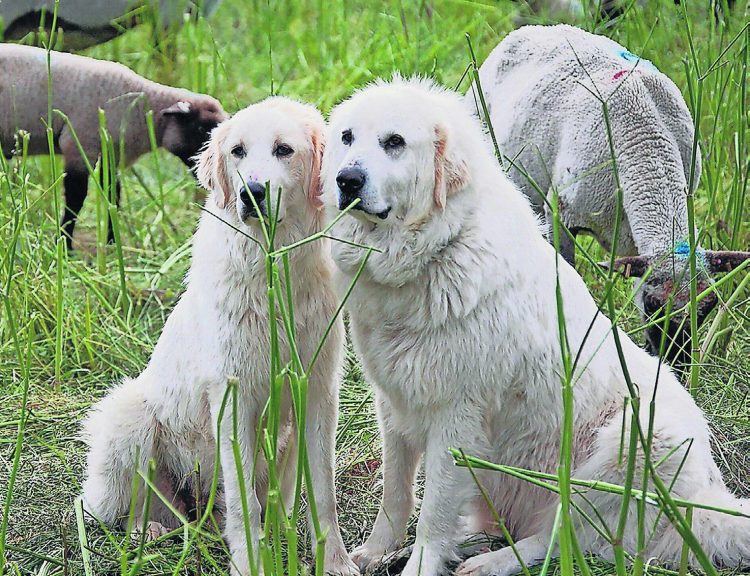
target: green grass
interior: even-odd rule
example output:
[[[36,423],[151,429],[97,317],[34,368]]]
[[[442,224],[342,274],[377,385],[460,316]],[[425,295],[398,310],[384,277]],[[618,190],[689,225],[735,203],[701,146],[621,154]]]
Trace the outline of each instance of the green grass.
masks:
[[[175,158],[161,152],[143,158],[123,176],[123,205],[117,216],[121,243],[113,248],[101,245],[106,199],[96,200],[93,185],[76,234],[81,248],[71,255],[62,251],[57,237],[61,166],[47,157],[0,162],[0,509],[8,510],[4,572],[10,574],[84,574],[85,564],[96,574],[120,573],[122,536],[87,527],[89,554],[84,556],[73,503],[80,489],[84,451],[77,437],[79,423],[88,406],[117,379],[142,371],[178,293],[190,256],[189,243],[204,195]],[[159,33],[150,22],[86,53],[96,57],[116,60],[157,81],[214,94],[231,112],[274,93],[294,96],[318,105],[324,112],[367,81],[394,73],[430,75],[449,86],[456,86],[470,62],[465,35],[469,34],[479,63],[516,23],[519,7],[509,2],[430,1],[288,0],[281,2],[225,0],[209,21],[189,22],[178,31]],[[750,110],[747,69],[750,60],[750,37],[740,5],[724,27],[715,25],[709,8],[694,0],[684,9],[667,0],[635,6],[611,28],[584,16],[572,21],[588,29],[602,31],[650,61],[677,82],[697,117],[704,172],[694,201],[699,242],[704,246],[745,249],[749,246]],[[698,344],[708,351],[702,357],[695,395],[714,426],[716,456],[733,490],[750,494],[750,295],[746,285],[735,293],[740,280],[732,280],[720,292],[731,304],[698,332]],[[351,352],[342,393],[338,441],[339,503],[343,533],[349,547],[362,542],[371,525],[379,499],[378,475],[379,449],[370,393]],[[222,574],[228,560],[220,539],[207,537],[189,549],[183,573]],[[179,537],[145,547],[139,574],[170,574],[185,550]],[[612,299],[627,328],[639,334],[636,311],[629,303],[630,287],[621,281]],[[585,261],[578,267],[598,297],[605,283]],[[588,563],[593,574],[613,573],[616,568],[600,562]],[[584,239],[584,248],[605,259],[599,247]],[[13,481],[12,500],[5,498]]]

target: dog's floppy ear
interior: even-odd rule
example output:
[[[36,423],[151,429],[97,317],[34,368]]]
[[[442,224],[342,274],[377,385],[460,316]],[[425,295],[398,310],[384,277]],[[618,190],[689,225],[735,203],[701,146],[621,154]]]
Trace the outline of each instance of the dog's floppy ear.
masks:
[[[212,193],[216,204],[220,208],[224,208],[229,202],[231,198],[231,190],[226,163],[226,160],[221,152],[220,144],[222,140],[222,133],[218,130],[214,130],[210,140],[198,159],[196,175],[201,185]]]
[[[308,183],[307,194],[310,204],[313,208],[318,209],[322,208],[323,204],[321,198],[322,189],[321,174],[321,166],[325,143],[323,132],[318,126],[313,126],[311,132],[311,156],[312,154],[310,175]]]
[[[466,186],[469,181],[468,168],[465,161],[457,156],[454,148],[449,140],[446,128],[442,126],[436,126],[435,131],[436,140],[435,145],[434,176],[434,203],[440,209],[444,209],[448,196]]]

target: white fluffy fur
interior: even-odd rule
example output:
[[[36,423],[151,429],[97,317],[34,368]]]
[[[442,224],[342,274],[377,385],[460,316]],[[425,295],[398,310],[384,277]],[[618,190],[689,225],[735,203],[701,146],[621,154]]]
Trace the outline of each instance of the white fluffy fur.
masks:
[[[678,87],[647,60],[641,60],[611,39],[563,24],[552,26],[525,26],[507,35],[482,64],[479,73],[485,100],[500,150],[515,163],[509,170],[510,179],[527,195],[535,210],[545,217],[551,234],[551,215],[547,202],[553,202],[553,189],[559,193],[560,219],[574,234],[581,232],[592,234],[602,246],[611,249],[616,207],[616,186],[602,105],[597,96],[607,100],[611,133],[623,195],[623,224],[616,253],[655,256],[672,253],[676,244],[688,238],[687,195],[694,135],[693,119]],[[478,94],[474,83],[464,99],[471,111],[477,111]],[[563,255],[571,262],[574,256],[572,242],[564,235]],[[701,172],[701,157],[697,153],[693,189],[697,186]],[[542,197],[531,181],[547,196]]]
[[[282,189],[276,245],[290,244],[319,230],[321,218],[317,199],[324,122],[315,108],[281,98],[272,98],[241,111],[215,130],[199,161],[199,179],[212,192],[194,238],[192,262],[185,291],[168,320],[146,369],[136,379],[126,379],[93,408],[85,423],[85,436],[90,446],[83,492],[86,509],[106,523],[115,523],[129,512],[133,473],[146,467],[149,457],[157,462],[157,485],[181,506],[173,491],[181,486],[193,490],[191,472],[200,464],[203,495],[207,494],[213,470],[218,414],[229,376],[239,377],[238,428],[246,486],[256,488],[249,495],[254,550],[257,546],[267,487],[267,466],[260,454],[254,481],[252,474],[258,421],[269,396],[269,319],[263,254],[256,244],[221,221],[217,217],[256,238],[262,238],[257,218],[249,217],[242,221],[238,198],[244,180],[270,182],[275,213],[276,190]],[[306,438],[321,527],[328,532],[325,562],[327,572],[350,575],[359,573],[346,554],[336,518],[334,483],[334,448],[338,393],[338,378],[344,334],[342,323],[337,321],[310,376]],[[296,325],[296,339],[303,362],[309,362],[338,304],[332,285],[332,263],[326,242],[314,242],[290,253]],[[225,537],[232,552],[232,574],[249,574],[236,468],[230,441],[233,421],[230,402],[221,425],[220,451],[225,509]],[[281,435],[278,462],[282,463],[284,502],[290,506],[294,487],[296,450],[289,394],[283,400],[282,416],[288,423]],[[150,533],[163,533],[162,526],[175,527],[175,517],[155,497],[152,502]],[[292,147],[295,153],[285,159],[273,156],[273,149],[280,141]],[[246,157],[237,160],[230,151],[240,143],[245,147]],[[282,354],[287,348],[283,326],[279,326]]]
[[[396,80],[367,87],[336,108],[331,118],[323,169],[325,197],[332,203],[338,195],[335,178],[340,168],[356,164],[367,173],[363,206],[377,213],[392,208],[385,221],[360,210],[344,217],[334,233],[345,240],[375,247],[348,304],[353,338],[368,380],[374,387],[383,445],[384,487],[382,506],[369,539],[351,555],[361,569],[377,564],[385,553],[400,547],[414,502],[413,483],[420,459],[424,461],[426,482],[414,551],[403,573],[408,576],[439,574],[462,537],[462,520],[465,516],[475,530],[490,528],[490,517],[467,470],[454,466],[448,447],[463,448],[467,453],[501,463],[554,473],[557,467],[562,415],[561,358],[556,305],[556,269],[557,265],[571,354],[580,355],[575,374],[573,476],[622,484],[626,465],[618,458],[626,387],[608,319],[600,314],[581,277],[545,241],[529,203],[502,172],[478,124],[455,95],[423,81]],[[663,481],[670,483],[687,449],[683,442],[692,438],[692,446],[672,490],[676,496],[750,512],[750,501],[735,499],[726,488],[710,453],[708,426],[702,412],[672,374],[620,332],[630,374],[646,404],[655,394],[656,408],[652,457],[656,461],[681,445],[658,469]],[[479,475],[527,564],[539,562],[544,556],[557,501],[549,492],[498,473]],[[734,566],[750,563],[750,520],[695,509],[694,532],[714,562]],[[519,564],[510,548],[467,559],[457,572],[462,575],[504,575],[518,572]],[[643,553],[672,565],[678,561],[682,542],[663,514]],[[620,498],[592,490],[576,503],[590,513],[593,504],[611,531],[616,528]],[[349,283],[365,253],[355,246],[336,242],[332,248],[343,286]],[[612,548],[577,515],[579,544],[586,550],[610,558]],[[395,132],[407,142],[398,155],[387,154],[379,143]],[[624,543],[627,551],[636,552],[635,507],[630,512]],[[646,524],[657,522],[658,509],[648,506]],[[351,129],[352,144],[342,144],[341,133]],[[649,411],[644,409],[640,420],[646,429]]]

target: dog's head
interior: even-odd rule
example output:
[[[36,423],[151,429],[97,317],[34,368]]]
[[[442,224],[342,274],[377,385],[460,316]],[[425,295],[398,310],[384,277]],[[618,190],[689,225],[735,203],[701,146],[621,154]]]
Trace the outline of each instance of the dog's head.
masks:
[[[215,129],[207,146],[198,159],[197,176],[202,185],[211,192],[216,206],[236,215],[239,222],[254,227],[259,220],[259,211],[263,218],[275,218],[278,223],[310,215],[316,216],[320,208],[320,170],[324,141],[324,122],[322,116],[314,107],[281,97],[272,97],[238,112]]]
[[[398,77],[390,82],[379,82],[366,87],[338,106],[332,112],[328,136],[328,148],[324,162],[324,186],[328,200],[341,210],[356,202],[351,214],[360,219],[386,226],[413,226],[429,218],[432,213],[443,210],[449,197],[467,185],[469,177],[465,147],[460,148],[453,143],[462,128],[460,122],[466,115],[457,96],[425,80],[404,80]]]

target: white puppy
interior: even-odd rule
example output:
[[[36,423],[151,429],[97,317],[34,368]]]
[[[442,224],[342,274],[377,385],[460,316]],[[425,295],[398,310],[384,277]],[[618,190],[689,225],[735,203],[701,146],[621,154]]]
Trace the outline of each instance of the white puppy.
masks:
[[[421,456],[425,463],[425,488],[414,549],[403,574],[437,575],[454,553],[464,513],[477,529],[488,529],[490,517],[467,470],[454,466],[449,447],[499,463],[556,473],[562,426],[562,359],[556,307],[556,254],[545,240],[528,202],[504,175],[477,121],[464,109],[458,97],[425,81],[396,80],[363,89],[332,112],[323,169],[325,195],[341,208],[358,198],[360,204],[335,227],[338,238],[374,248],[348,304],[353,338],[369,381],[374,385],[383,446],[384,499],[369,539],[351,555],[361,569],[374,565],[388,552],[400,546],[414,502],[413,483]],[[601,314],[578,273],[559,258],[559,278],[570,350],[575,359],[573,477],[623,483],[626,465],[620,457],[624,399],[628,393],[608,319]],[[750,500],[736,500],[727,490],[710,453],[708,426],[701,412],[667,367],[659,364],[621,332],[620,336],[629,371],[644,400],[640,423],[648,430],[647,401],[656,396],[652,460],[664,459],[657,471],[676,496],[750,513]],[[479,475],[526,564],[538,563],[545,555],[558,500],[547,491],[496,472]],[[750,564],[750,519],[695,509],[693,531],[713,562],[734,566]],[[673,564],[679,561],[682,541],[663,513],[649,505],[646,510],[647,544],[643,554]],[[461,575],[505,575],[520,571],[519,563],[510,547],[471,558],[458,569]],[[614,534],[619,516],[620,497],[589,490],[585,498],[573,497],[577,505]],[[353,244],[336,243],[332,253],[346,285],[361,264],[364,251]],[[611,558],[612,547],[574,511],[581,548]],[[627,551],[636,552],[636,512],[632,508],[623,540]],[[636,464],[636,478],[642,478],[642,460]]]
[[[126,379],[93,408],[83,430],[90,446],[83,493],[86,509],[106,523],[115,523],[129,512],[133,474],[146,468],[150,457],[156,460],[156,485],[185,512],[184,495],[208,492],[213,472],[218,414],[229,376],[238,377],[238,435],[249,502],[253,546],[256,551],[267,490],[267,467],[261,453],[255,465],[257,426],[269,396],[269,328],[265,259],[257,243],[247,237],[263,238],[255,206],[266,216],[277,216],[276,246],[287,245],[322,229],[319,192],[324,120],[315,108],[283,98],[271,98],[235,114],[216,129],[199,160],[198,178],[211,193],[193,241],[193,257],[185,291],[169,318],[146,369],[136,379]],[[337,320],[310,375],[307,408],[307,448],[322,531],[328,531],[324,563],[328,572],[350,575],[359,573],[347,556],[337,522],[334,486],[334,448],[340,362],[344,335],[342,323]],[[339,304],[332,287],[332,265],[327,243],[317,241],[290,252],[297,345],[302,362],[309,362]],[[220,452],[225,509],[225,536],[232,553],[233,574],[250,574],[237,473],[231,443],[233,416],[230,401],[221,424]],[[292,505],[297,457],[289,392],[282,400],[278,463],[281,468],[284,504]],[[175,517],[154,496],[150,516],[150,532],[157,534],[175,525]],[[283,326],[279,326],[282,356],[288,348]],[[195,464],[200,465],[201,487],[194,486]],[[265,184],[269,184],[271,207],[265,204]],[[138,511],[145,491],[141,487]]]

